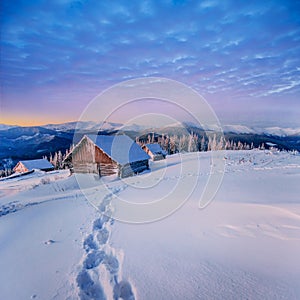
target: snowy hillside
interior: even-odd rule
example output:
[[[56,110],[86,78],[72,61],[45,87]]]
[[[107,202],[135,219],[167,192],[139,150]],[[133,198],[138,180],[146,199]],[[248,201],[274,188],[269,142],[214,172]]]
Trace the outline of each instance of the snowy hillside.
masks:
[[[300,136],[300,128],[292,128],[272,127],[267,127],[263,128],[259,127],[249,127],[242,125],[223,125],[222,128],[225,133],[249,134],[253,134],[266,135],[282,137],[293,136]],[[208,126],[207,130],[212,129],[210,130],[214,130],[214,128],[209,128]]]
[[[69,176],[68,171],[38,172],[23,177],[0,181],[0,265],[1,299],[204,299],[300,299],[300,262],[298,257],[300,252],[300,157],[298,153],[274,152],[253,150],[221,152],[226,167],[223,182],[211,204],[201,211],[198,207],[199,198],[210,174],[211,158],[209,152],[169,156],[167,160],[150,163],[151,172],[121,180],[115,177],[98,178],[87,175],[79,175],[77,179],[85,186],[80,190],[75,175]],[[197,183],[187,202],[173,214],[159,221],[137,225],[112,220],[106,217],[112,213],[112,202],[119,199],[135,203],[149,203],[166,195],[179,184],[186,186],[192,181]],[[175,193],[174,201],[181,197],[183,193]]]
[[[76,129],[79,130],[92,130],[90,131],[97,130],[95,131],[102,130],[115,130],[121,126],[123,125],[119,123],[105,122],[101,122],[99,123],[91,121],[77,121],[79,122],[73,121],[75,122],[71,122],[59,124],[51,124],[43,125],[42,127],[53,130],[60,131],[71,131]]]
[[[276,136],[300,136],[300,128],[290,128],[272,127],[267,127],[269,128],[262,129],[258,129],[257,132],[259,133],[263,133]]]
[[[224,132],[242,133],[249,134],[263,134],[273,136],[283,137],[290,136],[300,136],[300,128],[291,128],[271,127],[262,128],[254,127],[255,128],[239,125],[224,125],[223,128]]]
[[[12,128],[17,127],[19,126],[13,125],[0,124],[0,132],[2,130],[6,130]]]
[[[244,133],[254,133],[256,132],[252,129],[246,126],[238,125],[226,125],[222,127],[225,132]]]

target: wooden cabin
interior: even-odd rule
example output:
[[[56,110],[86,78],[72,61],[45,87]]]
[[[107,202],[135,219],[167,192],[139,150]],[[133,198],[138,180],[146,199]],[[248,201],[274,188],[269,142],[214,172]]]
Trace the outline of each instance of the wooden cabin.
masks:
[[[153,144],[146,144],[142,146],[142,148],[151,158],[154,161],[165,159],[167,154],[165,150],[162,149],[160,145],[156,143],[151,143]]]
[[[44,159],[37,159],[33,160],[29,160],[19,161],[14,168],[13,171],[17,173],[22,173],[31,171],[35,169],[38,169],[44,171],[50,171],[54,170],[54,167],[48,160]]]
[[[107,176],[116,174],[120,177],[127,177],[137,173],[139,173],[149,168],[149,163],[148,161],[150,157],[140,148],[140,146],[127,136],[123,135],[114,136],[98,135],[85,135],[69,154],[64,161],[64,164],[72,168],[75,173],[95,173],[100,175],[98,176]]]

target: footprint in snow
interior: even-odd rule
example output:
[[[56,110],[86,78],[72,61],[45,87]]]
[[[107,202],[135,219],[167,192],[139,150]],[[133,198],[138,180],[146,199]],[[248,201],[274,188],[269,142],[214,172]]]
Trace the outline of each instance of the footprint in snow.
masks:
[[[97,219],[96,219],[93,224],[93,230],[98,230],[102,229],[103,226],[105,222],[102,217]]]
[[[109,205],[112,197],[113,197],[113,194],[110,194],[108,195],[104,198],[102,202],[99,206],[100,207],[98,207],[101,212],[104,212],[106,209],[107,205]]]
[[[111,274],[116,274],[118,272],[119,268],[119,263],[116,257],[112,255],[106,256],[106,259],[104,261],[104,263],[107,269],[110,273]]]
[[[84,241],[84,245],[83,243],[84,249],[87,251],[85,252],[89,252],[89,251],[98,249],[98,247],[94,240],[93,236],[91,233]]]
[[[106,244],[108,240],[109,236],[109,231],[105,228],[104,228],[100,230],[97,235],[97,239],[100,245]]]
[[[131,285],[130,284],[128,281],[122,281],[120,282],[114,286],[113,292],[114,300],[122,299],[125,300],[135,300],[134,294],[133,294]]]
[[[86,270],[82,270],[78,275],[76,280],[77,284],[80,289],[80,294],[79,292],[80,299],[97,299],[102,300],[106,299],[102,287],[94,282],[93,281],[90,276]]]
[[[83,264],[85,269],[91,269],[96,267],[105,259],[106,255],[104,251],[100,250],[101,251],[94,251],[88,254]]]

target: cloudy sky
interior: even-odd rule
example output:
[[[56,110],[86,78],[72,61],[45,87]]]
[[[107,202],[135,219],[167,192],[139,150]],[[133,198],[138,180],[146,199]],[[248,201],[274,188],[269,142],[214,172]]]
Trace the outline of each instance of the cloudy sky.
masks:
[[[68,0],[1,0],[1,123],[34,124],[53,123],[76,120],[89,102],[97,95],[114,84],[130,79],[153,76],[164,77],[180,81],[198,91],[212,106],[223,123],[233,123],[300,126],[300,2],[296,0],[269,1],[215,0],[194,1],[182,0],[130,1]]]

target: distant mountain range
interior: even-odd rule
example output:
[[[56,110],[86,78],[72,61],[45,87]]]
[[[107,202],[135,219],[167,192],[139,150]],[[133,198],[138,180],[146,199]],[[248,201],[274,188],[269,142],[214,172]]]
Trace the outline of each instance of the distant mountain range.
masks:
[[[11,129],[24,128],[29,128],[26,130],[35,130],[35,128],[42,128],[56,131],[57,132],[68,132],[76,130],[83,131],[81,130],[90,131],[114,131],[118,130],[127,131],[134,131],[138,132],[143,131],[149,129],[153,130],[157,128],[144,125],[135,124],[125,125],[120,123],[104,122],[99,123],[91,121],[86,121],[74,122],[76,121],[59,124],[48,124],[39,126],[25,127],[13,125],[0,124],[0,131]],[[283,137],[286,136],[300,136],[300,127],[296,128],[268,127],[263,128],[255,127],[249,127],[242,125],[222,125],[223,132],[228,133],[255,134],[261,134],[277,136]],[[186,122],[182,124],[178,122],[164,127],[176,127],[180,128],[185,127],[194,127],[212,131],[216,128],[212,126],[200,126],[190,122]]]
[[[288,136],[300,136],[300,128],[290,128],[270,127],[262,128],[242,126],[243,125],[225,125],[224,124],[223,129],[224,132],[239,133],[259,134],[263,134],[277,136],[283,137]]]
[[[136,124],[125,125],[118,123],[103,122],[99,123],[93,122],[70,122],[61,124],[49,124],[41,126],[24,127],[0,124],[0,169],[2,159],[11,158],[15,164],[18,160],[40,158],[45,155],[59,151],[65,152],[73,142],[77,142],[85,133],[95,133],[110,134],[125,133],[134,139],[137,137],[147,137],[149,133],[159,135],[181,135],[193,132],[201,137],[214,132],[215,127],[202,127],[192,123],[175,123],[160,128]],[[300,151],[300,128],[282,128],[278,127],[258,128],[247,127],[242,125],[224,125],[222,128],[226,139],[232,140],[236,142],[240,141],[244,143],[258,145],[264,143],[270,143],[275,144],[280,148],[289,150],[294,149]]]
[[[45,128],[58,131],[65,131],[84,130],[95,131],[102,130],[100,131],[111,130],[115,130],[122,127],[124,125],[120,123],[104,122],[98,123],[91,121],[81,121],[79,122],[71,122],[60,124],[50,124],[44,125],[41,127]]]

